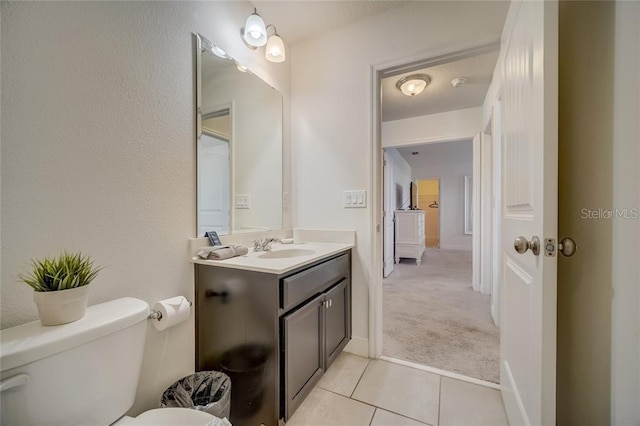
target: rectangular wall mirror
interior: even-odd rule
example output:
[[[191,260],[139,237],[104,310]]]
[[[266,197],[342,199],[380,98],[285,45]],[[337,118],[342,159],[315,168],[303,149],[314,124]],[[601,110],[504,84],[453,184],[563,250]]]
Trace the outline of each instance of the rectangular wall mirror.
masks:
[[[282,127],[283,101],[282,94],[238,63],[213,43],[197,33],[196,40],[197,96],[196,126],[197,132],[196,148],[197,156],[197,236],[202,237],[206,231],[216,231],[221,235],[282,229]]]

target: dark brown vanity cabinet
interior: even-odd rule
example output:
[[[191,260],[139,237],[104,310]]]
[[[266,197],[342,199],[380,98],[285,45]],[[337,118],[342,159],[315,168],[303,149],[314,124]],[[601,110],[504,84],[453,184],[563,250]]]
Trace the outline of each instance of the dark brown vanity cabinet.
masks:
[[[284,359],[284,410],[288,419],[320,379],[328,367],[339,354],[350,339],[350,287],[345,278],[324,293],[307,302],[297,309],[281,318],[281,328],[282,335],[281,342]]]
[[[209,370],[222,370],[231,377],[232,387],[230,420],[234,426],[251,425],[275,426],[284,422],[290,417],[351,338],[351,251],[347,250],[280,275],[205,265],[196,265],[196,371]]]

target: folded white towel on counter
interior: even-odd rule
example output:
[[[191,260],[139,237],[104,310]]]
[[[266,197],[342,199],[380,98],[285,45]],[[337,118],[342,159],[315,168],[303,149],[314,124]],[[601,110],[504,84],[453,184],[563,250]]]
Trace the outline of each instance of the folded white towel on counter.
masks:
[[[225,245],[223,246],[207,246],[202,248],[198,251],[197,256],[203,259],[221,260],[244,255],[248,254],[249,250],[248,248],[243,246],[237,245]]]

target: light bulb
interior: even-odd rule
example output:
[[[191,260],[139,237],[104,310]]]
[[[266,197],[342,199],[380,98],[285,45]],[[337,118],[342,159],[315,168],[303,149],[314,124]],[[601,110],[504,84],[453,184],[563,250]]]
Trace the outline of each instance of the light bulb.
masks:
[[[424,74],[416,74],[404,77],[397,81],[396,86],[403,94],[413,97],[421,93],[426,87],[430,83],[431,79],[428,75]]]
[[[243,37],[247,44],[251,46],[256,47],[264,46],[267,41],[267,36],[265,24],[261,17],[254,11],[247,19],[245,24]]]
[[[282,40],[277,33],[269,37],[266,48],[265,57],[269,62],[279,63],[284,62],[286,58],[286,54],[284,44]]]

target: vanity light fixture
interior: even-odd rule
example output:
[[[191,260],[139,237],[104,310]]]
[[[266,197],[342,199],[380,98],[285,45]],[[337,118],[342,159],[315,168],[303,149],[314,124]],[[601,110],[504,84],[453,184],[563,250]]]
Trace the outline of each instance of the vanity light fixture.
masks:
[[[237,64],[237,69],[242,72],[247,72],[248,70],[248,68],[240,64]]]
[[[274,34],[268,37],[266,48],[265,57],[268,61],[276,63],[280,63],[285,61],[286,53],[284,44],[282,38],[278,34],[275,26],[270,24],[266,28],[272,27],[274,31]]]
[[[257,13],[257,9],[254,8],[254,12],[248,17],[244,27],[240,31],[244,42],[249,49],[255,50],[259,47],[266,45],[265,58],[269,61],[275,63],[281,63],[285,61],[286,57],[284,42],[277,32],[276,28],[273,24],[266,25],[262,19]],[[267,31],[269,27],[273,28],[274,33],[269,37]]]
[[[254,12],[247,19],[244,27],[241,32],[245,41],[249,46],[256,47],[264,46],[267,42],[267,33],[265,24],[262,18],[257,13],[257,9],[254,8]]]
[[[430,84],[431,80],[430,76],[423,74],[413,74],[401,78],[397,81],[396,86],[403,94],[413,97],[419,94]]]

